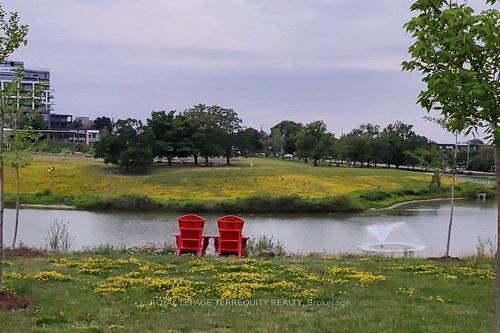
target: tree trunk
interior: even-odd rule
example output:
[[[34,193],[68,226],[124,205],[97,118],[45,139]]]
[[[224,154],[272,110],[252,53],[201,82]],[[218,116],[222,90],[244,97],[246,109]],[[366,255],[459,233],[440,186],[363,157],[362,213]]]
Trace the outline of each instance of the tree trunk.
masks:
[[[450,204],[451,206],[450,211],[450,215],[448,229],[447,240],[446,251],[444,256],[449,257],[451,237],[452,226],[453,222],[454,208],[455,190],[456,172],[457,157],[458,145],[458,138],[456,135],[455,140],[455,145],[453,157],[452,181],[451,192],[451,197]]]
[[[209,157],[207,154],[205,157],[205,166],[208,166],[209,164]]]
[[[170,167],[172,163],[172,159],[169,155],[168,160],[168,164]]]
[[[226,156],[226,165],[230,165],[230,156],[228,153]]]
[[[13,241],[12,246],[13,250],[16,246],[18,232],[19,220],[20,200],[20,180],[19,167],[15,167],[16,183],[16,204],[15,223],[15,227]]]
[[[197,165],[198,165],[198,155],[194,155],[194,164]]]
[[[496,332],[500,333],[500,250],[499,252],[500,246],[500,140],[497,139],[495,143],[495,164],[496,182],[497,194],[496,192],[497,212],[497,240],[496,263]]]

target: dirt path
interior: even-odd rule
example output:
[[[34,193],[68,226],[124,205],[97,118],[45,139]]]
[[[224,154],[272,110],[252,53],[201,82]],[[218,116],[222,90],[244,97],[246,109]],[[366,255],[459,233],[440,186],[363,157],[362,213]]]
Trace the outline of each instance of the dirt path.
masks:
[[[450,198],[435,198],[431,199],[421,199],[408,201],[397,203],[387,207],[381,208],[371,208],[367,210],[375,210],[379,211],[384,210],[388,210],[398,208],[402,206],[415,203],[428,202],[451,201],[450,200]],[[459,198],[455,198],[455,200],[463,200],[466,198],[464,197],[457,197]]]

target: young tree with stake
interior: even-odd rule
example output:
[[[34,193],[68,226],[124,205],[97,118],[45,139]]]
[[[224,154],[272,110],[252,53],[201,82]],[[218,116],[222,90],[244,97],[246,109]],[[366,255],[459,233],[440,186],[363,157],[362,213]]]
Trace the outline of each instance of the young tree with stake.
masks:
[[[500,185],[500,16],[500,12],[493,7],[498,0],[485,0],[492,7],[477,14],[464,0],[416,0],[410,9],[417,14],[403,26],[415,41],[409,48],[410,60],[402,63],[403,70],[420,72],[426,88],[418,95],[418,103],[428,111],[438,111],[445,122],[447,129],[454,133],[469,133],[483,127],[495,145],[495,154],[498,216],[497,221],[497,249],[500,249]],[[500,256],[497,250],[496,265],[497,272],[496,291],[496,332],[500,332]]]

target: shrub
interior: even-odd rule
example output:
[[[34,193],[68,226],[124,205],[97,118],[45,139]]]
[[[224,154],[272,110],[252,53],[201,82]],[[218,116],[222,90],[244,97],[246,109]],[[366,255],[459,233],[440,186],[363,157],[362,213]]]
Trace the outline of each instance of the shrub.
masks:
[[[47,231],[46,242],[47,240],[47,247],[52,251],[57,251],[68,252],[70,249],[75,238],[75,236],[70,235],[68,228],[67,223],[63,222],[64,221],[55,220],[53,224],[49,228]]]
[[[372,191],[374,192],[370,192],[362,194],[360,197],[361,198],[368,201],[381,201],[387,198],[391,197],[391,194],[384,191]]]
[[[283,246],[281,242],[273,240],[273,237],[268,237],[264,235],[263,236],[253,237],[247,241],[247,255],[251,257],[268,257],[281,256],[286,254]]]
[[[436,170],[433,175],[431,181],[429,185],[429,190],[434,193],[438,193],[441,192],[441,185],[440,174],[439,170]]]
[[[98,200],[84,204],[86,208],[99,210],[110,209],[132,210],[136,210],[157,209],[162,207],[162,205],[154,200],[146,196],[134,194],[128,194],[117,197]]]

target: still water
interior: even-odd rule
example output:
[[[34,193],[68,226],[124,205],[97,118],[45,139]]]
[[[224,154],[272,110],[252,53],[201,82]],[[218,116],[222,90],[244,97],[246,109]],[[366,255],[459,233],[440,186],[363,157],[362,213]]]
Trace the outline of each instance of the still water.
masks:
[[[401,242],[425,245],[427,249],[417,254],[422,256],[441,255],[444,250],[450,208],[447,203],[420,203],[404,206],[394,210],[374,211],[352,214],[315,215],[242,215],[245,220],[244,235],[249,237],[262,235],[271,236],[282,243],[287,252],[306,254],[312,252],[344,253],[361,253],[356,244],[378,242],[372,231],[371,225],[401,222],[387,237],[386,242]],[[177,230],[177,214],[165,213],[121,212],[96,212],[73,210],[35,209],[21,209],[19,239],[28,246],[45,247],[47,228],[57,219],[67,221],[70,232],[75,238],[73,245],[74,249],[102,244],[134,246],[150,243],[160,243],[172,239]],[[451,247],[451,254],[457,256],[475,254],[479,238],[484,242],[495,242],[496,220],[496,207],[494,202],[460,201],[456,205]],[[6,210],[6,243],[10,244],[12,238],[14,210]],[[212,214],[203,214],[207,221],[204,234],[211,235],[216,234],[215,220],[219,216]]]

